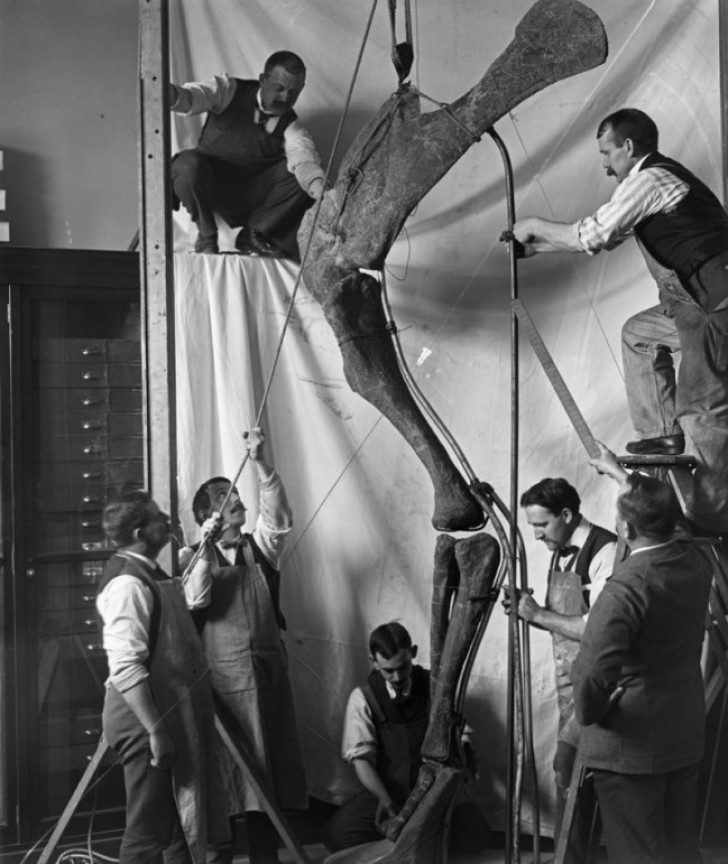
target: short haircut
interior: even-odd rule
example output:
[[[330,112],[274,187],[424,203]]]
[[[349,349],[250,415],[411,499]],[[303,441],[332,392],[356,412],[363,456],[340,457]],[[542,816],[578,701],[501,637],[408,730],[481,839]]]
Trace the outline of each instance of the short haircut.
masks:
[[[202,511],[207,514],[211,513],[212,504],[209,493],[209,486],[216,483],[225,483],[230,484],[231,481],[225,477],[218,476],[208,480],[199,487],[193,498],[192,507],[193,515],[197,524],[202,525],[206,517],[200,517],[199,513]]]
[[[658,130],[654,121],[645,113],[639,109],[625,108],[617,111],[604,118],[599,125],[597,133],[597,139],[611,129],[613,133],[615,142],[619,147],[628,138],[633,141],[635,156],[643,156],[658,149]]]
[[[563,478],[545,478],[522,493],[520,501],[521,507],[536,506],[543,507],[554,515],[559,515],[566,507],[575,515],[580,514],[580,498],[575,488]]]
[[[412,639],[405,627],[397,622],[389,622],[378,627],[372,631],[369,640],[369,647],[370,657],[375,658],[377,654],[387,660],[395,656],[400,650],[412,650]]]
[[[136,541],[134,534],[135,530],[148,524],[150,520],[149,506],[154,503],[148,492],[141,490],[135,490],[122,494],[117,498],[110,501],[105,505],[102,518],[103,528],[110,542],[117,548],[122,548],[130,545]]]
[[[653,477],[637,473],[631,473],[626,482],[626,489],[617,498],[617,509],[620,517],[630,524],[636,533],[646,538],[658,541],[664,541],[672,535],[677,522],[681,517],[681,510],[676,496],[670,485]]]
[[[267,75],[276,67],[282,67],[287,72],[292,75],[306,75],[306,68],[301,58],[293,52],[287,51],[278,51],[273,54],[266,60],[264,68],[264,74]]]

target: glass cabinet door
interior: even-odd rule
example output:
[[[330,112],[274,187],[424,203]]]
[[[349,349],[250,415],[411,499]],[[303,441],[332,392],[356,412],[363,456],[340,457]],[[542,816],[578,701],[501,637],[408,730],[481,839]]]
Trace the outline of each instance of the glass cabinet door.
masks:
[[[13,590],[4,594],[15,637],[7,683],[15,710],[8,712],[6,739],[14,741],[16,751],[8,769],[17,810],[16,842],[32,843],[59,819],[101,740],[101,716],[107,667],[95,605],[96,587],[110,552],[104,537],[101,515],[105,501],[119,493],[144,486],[141,346],[138,291],[129,289],[35,285],[10,288],[10,422],[5,424],[11,452],[11,496],[6,495],[5,536],[12,536]],[[111,758],[96,772],[94,788],[82,799],[68,833],[85,833],[91,813],[98,830],[123,824],[124,791],[120,769]]]

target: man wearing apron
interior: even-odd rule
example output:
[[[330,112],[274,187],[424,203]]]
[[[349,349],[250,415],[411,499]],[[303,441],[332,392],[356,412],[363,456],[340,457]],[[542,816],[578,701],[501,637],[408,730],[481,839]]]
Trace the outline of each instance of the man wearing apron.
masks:
[[[580,513],[580,498],[575,489],[564,478],[546,478],[527,490],[521,497],[521,505],[537,539],[543,542],[553,553],[549,574],[545,607],[540,606],[529,593],[518,597],[518,616],[534,625],[552,633],[557,695],[560,719],[556,751],[553,763],[556,787],[556,806],[554,838],[556,844],[561,825],[579,738],[579,727],[574,718],[573,694],[569,676],[586,624],[588,613],[613,570],[616,551],[616,535],[586,520]],[[588,808],[582,804],[583,820],[577,810],[574,817],[566,859],[576,863],[584,860],[584,846],[588,841]]]
[[[106,741],[121,756],[126,790],[126,823],[119,856],[119,864],[160,864],[204,864],[207,843],[220,844],[229,833],[225,818],[221,819],[223,799],[222,783],[214,761],[214,715],[208,670],[179,579],[170,579],[154,561],[169,539],[169,519],[145,492],[133,492],[105,506],[104,529],[118,551],[107,563],[97,592],[97,608],[103,622],[103,644],[108,656],[109,669],[103,713],[103,728]]]
[[[197,620],[206,657],[211,669],[213,687],[231,721],[236,725],[242,745],[253,755],[279,807],[285,810],[306,809],[308,801],[303,762],[299,746],[286,652],[280,636],[286,622],[280,610],[278,561],[286,538],[292,527],[292,515],[282,482],[264,455],[265,436],[257,426],[245,438],[251,463],[257,468],[260,484],[259,515],[252,534],[242,534],[247,512],[236,490],[230,492],[230,481],[225,478],[211,478],[200,487],[193,500],[194,515],[206,539],[203,554],[183,577],[187,602]],[[223,761],[227,769],[228,813],[231,819],[244,812],[251,864],[273,864],[278,861],[278,835],[255,792],[229,758]],[[232,862],[233,846],[210,850],[208,862]],[[190,547],[180,552],[180,567],[188,566],[194,550]]]

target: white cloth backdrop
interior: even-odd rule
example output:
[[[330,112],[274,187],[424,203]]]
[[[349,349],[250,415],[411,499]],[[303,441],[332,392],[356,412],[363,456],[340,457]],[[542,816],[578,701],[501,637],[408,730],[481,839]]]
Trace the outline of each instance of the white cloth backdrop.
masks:
[[[352,774],[339,758],[341,720],[349,690],[367,674],[366,638],[371,627],[395,618],[410,628],[427,664],[432,557],[436,535],[430,525],[432,494],[429,479],[413,453],[376,411],[347,389],[337,347],[317,305],[301,288],[264,417],[273,457],[290,493],[297,521],[283,567],[283,603],[290,627],[286,637],[311,793],[338,801],[352,789]],[[503,172],[496,148],[487,138],[472,148],[417,208],[388,258],[390,295],[406,353],[425,392],[455,434],[479,475],[507,498],[509,486],[508,259],[498,237],[506,225]],[[514,160],[518,212],[572,221],[596,208],[614,190],[598,155],[594,132],[600,117],[625,104],[641,107],[654,117],[661,131],[661,150],[684,162],[716,190],[721,190],[717,4],[711,0],[590,0],[607,28],[611,51],[605,65],[539,93],[496,124]],[[188,506],[195,487],[211,473],[234,473],[243,455],[240,433],[255,418],[277,346],[297,268],[293,264],[226,256],[196,256],[189,251],[194,234],[182,217],[177,225],[176,296],[180,501],[187,528],[194,537]],[[179,0],[171,6],[171,58],[174,81],[201,79],[220,72],[255,78],[269,53],[282,48],[294,49],[308,62],[308,83],[297,108],[327,160],[370,5],[327,0],[269,0],[264,5],[232,0]],[[520,263],[521,295],[595,436],[619,450],[632,435],[623,389],[619,335],[625,317],[656,302],[656,291],[631,240],[617,250],[597,257],[554,255]],[[451,1],[413,0],[416,46],[412,83],[438,101],[452,100],[470,87],[512,38],[515,25],[529,7],[527,0]],[[546,476],[567,476],[581,492],[588,517],[612,526],[614,490],[588,467],[584,451],[528,344],[521,351],[520,489]],[[492,618],[475,666],[466,706],[483,767],[476,791],[493,826],[503,825],[507,653],[505,621],[498,608]],[[534,718],[544,826],[553,819],[550,770],[557,717],[549,639],[532,632]],[[343,148],[397,85],[390,63],[386,8],[378,9],[343,134]],[[522,522],[537,599],[543,598],[547,555]],[[175,119],[175,147],[191,146],[200,127],[196,121]],[[241,484],[248,504],[255,502],[248,469]],[[235,233],[226,232],[222,246],[230,249]]]

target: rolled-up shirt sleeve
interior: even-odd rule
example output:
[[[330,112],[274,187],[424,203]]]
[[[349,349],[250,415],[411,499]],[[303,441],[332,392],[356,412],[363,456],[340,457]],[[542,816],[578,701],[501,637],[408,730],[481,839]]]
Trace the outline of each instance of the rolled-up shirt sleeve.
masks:
[[[226,74],[215,76],[207,82],[190,82],[183,85],[173,85],[176,96],[176,100],[170,104],[171,111],[186,116],[191,116],[206,112],[219,113],[229,106],[237,86],[237,81]]]
[[[293,523],[292,513],[283,483],[275,470],[266,480],[259,482],[259,513],[253,533],[256,544],[274,568],[278,568],[280,556],[283,550],[285,542],[292,529]]]
[[[614,248],[645,218],[673,207],[687,195],[690,186],[665,169],[653,167],[630,174],[618,185],[611,199],[591,215],[574,224],[578,239],[585,252],[593,254]]]
[[[294,120],[284,131],[284,146],[288,171],[293,173],[302,189],[313,197],[311,189],[318,181],[323,181],[325,174],[313,139],[308,131],[298,120]]]
[[[149,635],[154,599],[150,589],[138,578],[122,574],[111,580],[97,598],[97,609],[103,621],[103,646],[107,654],[109,670],[108,680],[120,693],[130,689],[148,677],[149,673],[146,665],[149,655]]]
[[[369,706],[361,688],[357,687],[351,693],[346,707],[342,745],[342,756],[348,763],[357,759],[365,759],[375,764],[377,753],[377,737],[375,723]]]

